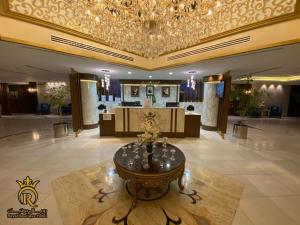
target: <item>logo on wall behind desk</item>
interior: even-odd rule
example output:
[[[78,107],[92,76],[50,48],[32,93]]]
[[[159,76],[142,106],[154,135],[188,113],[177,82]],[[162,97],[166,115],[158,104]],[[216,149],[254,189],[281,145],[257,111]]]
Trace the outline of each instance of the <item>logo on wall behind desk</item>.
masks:
[[[28,176],[22,181],[17,180],[16,182],[19,184],[20,188],[18,192],[18,199],[19,203],[25,206],[30,207],[30,209],[22,208],[18,210],[14,210],[13,208],[8,209],[7,212],[7,218],[47,218],[47,209],[36,210],[38,206],[36,203],[37,203],[38,199],[38,193],[36,189],[37,184],[41,181],[38,180],[34,181]]]

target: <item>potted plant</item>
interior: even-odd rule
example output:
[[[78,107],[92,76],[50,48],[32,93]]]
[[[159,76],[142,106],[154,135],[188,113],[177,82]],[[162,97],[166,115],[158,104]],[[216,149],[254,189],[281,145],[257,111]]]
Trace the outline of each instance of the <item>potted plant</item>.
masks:
[[[57,109],[59,116],[59,120],[58,122],[53,124],[54,134],[55,138],[63,137],[68,135],[68,123],[64,121],[63,122],[62,107],[63,106],[68,93],[68,89],[65,83],[61,82],[62,83],[57,83],[53,85],[47,85],[45,97],[49,99],[49,103],[53,108]]]
[[[232,91],[230,95],[230,100],[237,103],[236,106],[237,111],[236,109],[237,114],[242,118],[235,124],[234,125],[233,136],[243,139],[247,139],[248,128],[249,126],[244,123],[244,119],[247,114],[248,116],[248,113],[261,108],[267,95],[267,93],[263,90],[257,90],[253,88],[245,89],[241,87],[238,87],[233,90]]]

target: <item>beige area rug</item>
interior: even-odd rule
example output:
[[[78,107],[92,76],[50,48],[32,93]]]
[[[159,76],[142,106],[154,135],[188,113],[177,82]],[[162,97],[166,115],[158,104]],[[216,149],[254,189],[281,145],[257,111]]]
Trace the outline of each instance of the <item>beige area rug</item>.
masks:
[[[183,182],[185,186],[184,192],[180,193],[176,182],[172,182],[169,190],[166,195],[159,199],[154,201],[139,201],[136,207],[132,209],[132,197],[128,194],[125,183],[116,173],[112,162],[107,162],[100,165],[77,171],[53,181],[52,184],[59,209],[64,225],[108,225],[112,224],[133,225],[231,225],[237,209],[243,188],[241,184],[234,180],[217,173],[204,169],[197,165],[187,163]]]

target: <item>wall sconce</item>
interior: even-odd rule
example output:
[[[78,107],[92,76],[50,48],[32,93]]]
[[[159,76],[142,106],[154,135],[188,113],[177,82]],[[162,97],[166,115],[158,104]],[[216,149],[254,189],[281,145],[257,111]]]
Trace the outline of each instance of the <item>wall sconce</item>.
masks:
[[[267,89],[267,85],[265,84],[263,84],[260,89],[265,90]]]
[[[252,91],[251,89],[243,91],[245,92],[245,94],[249,95],[253,92]]]
[[[37,90],[36,88],[30,88],[29,86],[28,91],[29,93],[33,93],[38,91]]]
[[[278,91],[282,91],[283,89],[281,84],[280,84],[276,86],[276,88]]]
[[[272,83],[269,87],[269,90],[274,90],[275,89],[275,85],[273,84]]]

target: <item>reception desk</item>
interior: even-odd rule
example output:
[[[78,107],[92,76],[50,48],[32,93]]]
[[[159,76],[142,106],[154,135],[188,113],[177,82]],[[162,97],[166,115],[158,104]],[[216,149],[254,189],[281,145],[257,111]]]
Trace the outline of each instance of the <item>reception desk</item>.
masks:
[[[193,114],[191,120],[191,114],[186,114],[184,108],[177,107],[171,108],[159,108],[151,107],[153,108],[133,107],[117,107],[112,110],[111,115],[112,121],[110,122],[103,119],[104,114],[100,114],[100,135],[104,137],[106,133],[112,134],[112,131],[106,132],[105,129],[114,126],[114,136],[125,137],[132,137],[143,132],[141,125],[145,120],[145,114],[151,113],[155,114],[155,119],[159,127],[160,132],[162,136],[181,138],[184,137],[200,137],[200,115],[195,113]]]
[[[115,119],[116,123],[115,124],[115,136],[135,136],[139,133],[143,132],[141,126],[145,119],[145,114],[148,114],[150,112],[155,114],[155,120],[157,121],[161,134],[170,137],[184,137],[184,124],[185,112],[183,108],[154,108],[132,107],[114,107]]]

